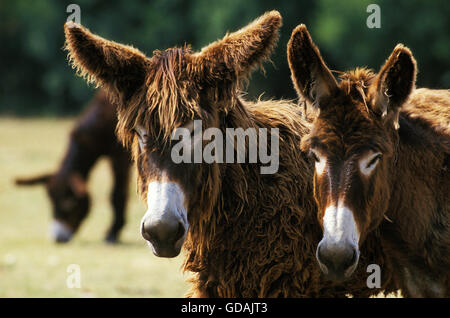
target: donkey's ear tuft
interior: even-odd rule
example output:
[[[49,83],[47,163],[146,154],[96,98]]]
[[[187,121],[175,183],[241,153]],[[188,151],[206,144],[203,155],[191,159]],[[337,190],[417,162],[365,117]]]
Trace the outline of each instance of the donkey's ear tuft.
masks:
[[[245,27],[237,31],[227,35],[222,39],[214,42],[201,50],[197,57],[200,63],[208,65],[209,71],[213,77],[222,78],[230,76],[234,79],[238,79],[249,75],[251,71],[261,65],[261,63],[268,59],[270,54],[276,45],[279,37],[279,29],[282,24],[282,19],[279,11],[270,11],[261,16]]]
[[[416,76],[417,71],[416,62],[410,50],[401,44],[398,44],[394,49],[390,56],[380,70],[374,83],[371,88],[374,95],[374,102],[372,106],[374,111],[384,117],[391,112],[391,113],[397,114],[393,117],[396,118],[400,108],[404,102],[406,102],[415,86]],[[395,121],[393,125],[397,125]]]
[[[98,85],[105,86],[111,91],[117,95],[123,97],[129,97],[141,86],[145,83],[147,59],[143,53],[133,47],[119,44],[102,38],[93,34],[88,30],[80,25],[72,22],[67,22],[64,27],[65,35],[66,39],[65,48],[68,52],[69,59],[73,67],[77,69],[78,74],[84,77],[90,82],[94,82]]]
[[[291,77],[295,88],[299,96],[304,98],[312,104],[320,107],[320,100],[325,97],[331,95],[338,87],[336,80],[324,62],[317,47],[312,40],[310,35],[305,25],[301,24],[294,29],[288,44],[287,52],[289,65],[291,72]]]

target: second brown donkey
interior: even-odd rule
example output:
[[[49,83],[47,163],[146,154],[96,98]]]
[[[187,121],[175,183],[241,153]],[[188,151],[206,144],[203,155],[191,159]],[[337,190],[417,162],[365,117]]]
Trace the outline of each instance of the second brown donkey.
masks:
[[[288,57],[294,84],[299,95],[312,105],[314,122],[310,133],[302,138],[301,148],[315,160],[314,195],[318,208],[318,218],[323,230],[323,237],[317,247],[316,256],[322,270],[330,279],[339,280],[350,278],[358,262],[361,246],[371,231],[381,232],[381,244],[392,261],[398,273],[396,280],[404,295],[408,297],[450,297],[450,198],[449,148],[450,142],[449,128],[450,90],[415,89],[416,63],[409,49],[399,44],[377,74],[365,68],[359,68],[341,74],[339,83],[327,67],[304,25],[300,25],[293,31],[288,47]]]

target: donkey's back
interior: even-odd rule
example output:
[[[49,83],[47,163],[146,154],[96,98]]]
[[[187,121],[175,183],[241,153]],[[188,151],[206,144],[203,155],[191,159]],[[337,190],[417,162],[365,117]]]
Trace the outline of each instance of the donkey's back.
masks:
[[[434,130],[439,141],[446,149],[447,152],[450,152],[450,90],[448,89],[437,90],[424,88],[414,90],[408,102],[404,106],[402,112],[406,115],[411,118],[419,119],[422,123],[424,127]]]

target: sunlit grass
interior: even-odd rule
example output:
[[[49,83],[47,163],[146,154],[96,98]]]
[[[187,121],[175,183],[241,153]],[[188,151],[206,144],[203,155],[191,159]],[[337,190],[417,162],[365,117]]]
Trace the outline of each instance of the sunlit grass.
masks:
[[[18,119],[0,118],[0,293],[0,297],[182,297],[189,288],[181,271],[182,255],[174,259],[155,258],[139,234],[139,222],[145,208],[136,195],[134,170],[130,185],[130,198],[127,211],[127,223],[121,235],[122,244],[112,246],[102,242],[112,218],[111,207],[109,201],[112,180],[108,161],[104,159],[97,164],[90,178],[89,187],[92,194],[92,206],[90,215],[72,242],[66,245],[58,245],[52,242],[48,235],[49,222],[51,218],[50,205],[44,188],[40,186],[19,188],[13,184],[16,176],[27,176],[54,170],[59,164],[66,149],[68,135],[74,123],[71,119],[58,120],[46,119]],[[70,274],[66,271],[69,264],[78,264],[81,269],[81,288],[68,288],[66,282]]]
[[[0,297],[182,297],[190,287],[185,281],[188,276],[181,273],[182,255],[174,259],[157,258],[152,254],[139,234],[139,222],[145,208],[136,195],[134,169],[130,185],[130,198],[127,211],[127,223],[121,235],[121,245],[107,245],[103,240],[112,218],[109,196],[112,183],[109,162],[104,159],[99,162],[90,176],[89,187],[92,194],[92,202],[91,213],[71,243],[64,245],[58,245],[52,242],[48,235],[48,229],[51,218],[50,205],[44,187],[40,186],[20,188],[14,185],[14,178],[18,176],[27,176],[55,170],[65,151],[69,133],[75,120],[29,119],[25,120],[0,118]],[[67,280],[70,275],[66,270],[70,264],[79,264],[81,271],[81,288],[67,288]],[[387,297],[396,297],[394,293]]]

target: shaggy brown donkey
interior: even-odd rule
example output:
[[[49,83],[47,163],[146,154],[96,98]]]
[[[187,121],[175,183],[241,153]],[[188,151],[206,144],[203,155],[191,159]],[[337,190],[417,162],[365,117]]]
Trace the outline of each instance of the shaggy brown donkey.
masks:
[[[321,234],[312,197],[312,167],[308,159],[296,147],[307,130],[295,104],[285,101],[247,102],[240,95],[240,88],[251,72],[268,57],[277,40],[282,17],[276,11],[267,13],[243,29],[231,34],[195,53],[188,47],[156,51],[150,59],[136,49],[100,38],[79,25],[71,23],[65,25],[66,40],[70,58],[80,74],[107,88],[120,105],[118,113],[119,119],[117,130],[124,144],[132,145],[138,171],[139,191],[148,204],[148,209],[142,221],[142,235],[150,244],[155,255],[169,258],[178,255],[183,244],[186,254],[184,269],[193,273],[191,296],[202,297],[308,297],[318,296],[341,297],[350,294],[363,297],[380,292],[367,288],[365,267],[359,270],[359,279],[343,285],[325,280],[316,263],[314,251]],[[223,163],[216,161],[209,163],[174,163],[172,150],[176,147],[171,137],[178,127],[183,127],[196,137],[195,120],[201,120],[205,135],[212,127],[225,135],[232,128],[264,128],[278,138],[279,168],[275,174],[261,174],[262,161],[254,163]],[[367,263],[383,261],[382,250],[374,248],[374,254],[367,257]],[[390,271],[386,270],[382,288],[390,288]],[[251,143],[248,135],[247,149],[263,144],[262,139]],[[232,146],[231,155],[240,154]]]
[[[450,90],[414,89],[416,74],[416,63],[409,49],[401,45],[397,46],[377,75],[366,69],[359,69],[343,73],[339,84],[325,64],[304,25],[300,25],[293,31],[288,48],[288,56],[294,84],[300,96],[308,100],[317,111],[311,132],[302,139],[302,150],[309,153],[315,159],[314,191],[320,222],[323,228],[323,238],[317,248],[317,259],[323,271],[331,278],[340,279],[349,277],[353,272],[358,261],[360,247],[371,231],[381,231],[381,241],[399,274],[398,283],[406,297],[435,297],[450,296],[450,217],[449,126]]]
[[[58,170],[54,173],[44,175],[31,178],[22,178],[15,180],[18,185],[27,185],[44,184],[53,206],[53,216],[54,220],[51,230],[52,237],[58,242],[66,242],[70,240],[88,214],[90,201],[86,183],[90,172],[99,157],[105,156],[110,159],[114,176],[114,185],[111,197],[114,213],[114,219],[106,237],[107,242],[116,242],[125,221],[124,216],[128,190],[128,178],[131,159],[128,153],[117,140],[115,133],[115,128],[117,123],[116,108],[108,99],[105,92],[100,90],[96,95],[83,115],[71,133],[67,152]]]

